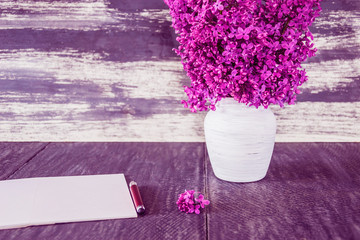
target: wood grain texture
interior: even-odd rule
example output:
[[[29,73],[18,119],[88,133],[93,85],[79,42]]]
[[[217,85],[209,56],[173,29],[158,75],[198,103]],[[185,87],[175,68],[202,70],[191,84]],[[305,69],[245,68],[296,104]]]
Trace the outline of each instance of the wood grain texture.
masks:
[[[135,219],[127,219],[61,224],[0,231],[0,239],[8,240],[13,239],[52,239],[57,240],[64,239],[91,239],[95,240],[104,239],[206,239],[206,216],[204,212],[199,215],[182,213],[178,211],[176,203],[179,194],[186,189],[193,189],[204,192],[205,188],[204,157],[204,143],[74,143],[51,143],[25,166],[11,176],[11,179],[30,177],[63,176],[97,174],[124,173],[128,183],[132,180],[137,181],[146,209],[146,214]]]
[[[38,154],[45,149],[48,143],[12,143],[0,142],[0,180],[5,180],[17,172],[20,168],[24,166]]]
[[[62,0],[56,1],[34,0],[13,1],[3,0],[0,4],[0,141],[99,141],[204,142],[203,127],[204,113],[194,114],[183,108],[180,101],[186,98],[182,87],[190,82],[182,68],[180,60],[171,49],[176,47],[176,37],[171,27],[171,20],[167,8],[162,0],[136,0],[132,1],[98,0]],[[360,4],[358,0],[323,0],[323,11],[312,27],[319,54],[302,65],[307,69],[309,81],[302,86],[298,104],[284,109],[273,108],[278,120],[277,142],[300,141],[360,141],[360,94],[360,13]]]
[[[209,233],[209,239],[332,239],[359,239],[360,235],[360,161],[359,143],[276,143],[271,164],[267,175],[262,181],[244,184],[232,183],[219,180],[213,175],[209,161],[207,160],[208,183],[207,190],[212,203],[209,207],[208,223]]]
[[[134,180],[138,182],[147,210],[147,214],[136,219],[128,219],[61,224],[0,231],[0,239],[8,240],[27,239],[182,239],[324,239],[360,239],[360,143],[276,143],[272,160],[267,176],[259,182],[242,184],[218,180],[214,175],[207,157],[204,143],[51,143],[8,178],[11,179],[29,177],[117,173],[124,173],[128,181]],[[176,205],[177,195],[185,189],[193,189],[203,192],[211,202],[200,215],[180,213]],[[31,143],[1,143],[2,149],[8,149],[6,154],[13,159],[25,154],[24,149],[37,144]],[[5,158],[0,158],[1,165]]]

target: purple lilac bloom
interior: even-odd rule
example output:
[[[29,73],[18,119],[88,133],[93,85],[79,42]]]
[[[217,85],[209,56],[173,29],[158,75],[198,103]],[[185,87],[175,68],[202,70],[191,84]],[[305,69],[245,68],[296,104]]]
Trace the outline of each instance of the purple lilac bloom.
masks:
[[[188,213],[193,213],[200,214],[200,208],[204,208],[205,206],[210,204],[210,200],[205,200],[203,195],[198,193],[193,190],[185,190],[185,192],[180,194],[179,193],[179,198],[177,202],[178,208],[181,211]],[[199,195],[196,199],[195,194],[199,194]]]
[[[277,104],[283,107],[284,103],[295,104],[296,96],[299,92],[298,87],[302,85],[308,78],[300,63],[315,55],[316,50],[309,27],[321,11],[320,0],[164,0],[169,7],[172,18],[172,25],[178,35],[177,39],[179,46],[175,51],[181,58],[182,63],[191,81],[191,86],[184,86],[188,99],[182,103],[193,112],[211,109],[215,110],[215,103],[226,97],[231,97],[240,102],[258,107],[263,105],[266,109],[269,104]]]

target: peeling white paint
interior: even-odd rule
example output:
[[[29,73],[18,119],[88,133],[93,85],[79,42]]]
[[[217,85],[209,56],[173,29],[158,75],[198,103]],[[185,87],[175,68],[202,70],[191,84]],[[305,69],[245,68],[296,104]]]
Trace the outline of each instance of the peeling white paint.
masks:
[[[58,29],[81,30],[94,30],[110,26],[116,27],[119,30],[145,30],[145,26],[134,25],[129,24],[129,20],[136,22],[137,21],[151,22],[152,21],[172,21],[168,10],[158,9],[151,10],[146,9],[135,12],[121,12],[108,6],[107,1],[95,1],[89,2],[83,1],[69,2],[61,1],[41,2],[23,1],[19,2],[9,1],[0,1],[0,7],[3,11],[0,20],[0,29],[21,29],[25,28],[42,29]],[[15,10],[22,10],[22,14],[16,14]]]
[[[0,50],[0,137],[0,141],[136,141],[165,142],[170,141],[203,142],[203,120],[205,113],[195,114],[183,109],[180,100],[186,98],[181,81],[186,77],[179,59],[129,62],[107,61],[108,53],[79,52],[75,49],[67,48],[56,51],[42,51],[30,49]],[[49,2],[13,1],[0,1],[0,8],[3,12],[0,18],[0,29],[62,29],[87,31],[116,29],[118,31],[141,30],[161,31],[158,29],[150,29],[153,22],[159,23],[172,22],[167,10],[145,10],[128,13],[109,8],[106,1]],[[360,102],[300,102],[294,106],[288,106],[284,109],[273,107],[278,123],[276,142],[303,142],[360,141]],[[309,80],[300,89],[312,93],[334,92],[347,86],[360,76],[360,56],[347,59],[334,58],[319,62],[309,62],[302,65],[308,72]],[[349,26],[354,32],[347,32],[343,34],[314,34],[316,46],[320,55],[322,50],[345,49],[360,51],[360,32],[359,13],[355,11],[329,11],[323,13],[316,21],[316,26],[325,29],[335,29],[339,26]],[[171,101],[165,110],[140,115],[131,103],[137,99],[152,103]],[[95,110],[102,119],[89,117]],[[162,106],[155,106],[155,110],[162,109]],[[17,14],[18,9],[25,13]],[[4,86],[1,81],[8,81]]]
[[[337,60],[323,61],[315,63],[307,63],[302,65],[306,70],[309,80],[302,85],[300,89],[309,91],[311,93],[318,93],[324,91],[336,91],[336,89],[343,87],[354,81],[354,79],[360,76],[360,56],[359,58],[346,60]]]
[[[0,128],[1,141],[113,141],[158,142],[204,142],[203,127],[203,119],[206,113],[180,113],[166,114],[154,114],[144,119],[131,115],[100,121],[73,120],[61,119],[61,114],[51,120],[37,121],[20,118],[9,121],[1,121]],[[360,119],[360,103],[328,103],[318,102],[314,103],[308,102],[306,103],[299,103],[294,106],[288,107],[284,109],[273,108],[277,118],[277,129],[276,142],[282,142],[360,142],[360,125],[357,120]],[[74,111],[74,107],[82,108],[83,106],[76,106],[72,105],[67,109],[63,106],[60,111],[64,111],[69,110]]]

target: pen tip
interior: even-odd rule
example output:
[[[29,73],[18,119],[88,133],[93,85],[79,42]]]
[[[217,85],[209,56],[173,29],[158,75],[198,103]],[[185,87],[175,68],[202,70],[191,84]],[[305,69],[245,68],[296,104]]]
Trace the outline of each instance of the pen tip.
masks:
[[[138,214],[144,214],[145,210],[145,207],[142,206],[137,209]]]

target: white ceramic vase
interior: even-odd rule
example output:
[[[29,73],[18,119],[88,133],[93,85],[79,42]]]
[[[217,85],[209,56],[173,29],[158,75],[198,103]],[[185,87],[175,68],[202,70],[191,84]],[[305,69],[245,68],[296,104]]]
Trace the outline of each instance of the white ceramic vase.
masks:
[[[263,107],[255,108],[238,102],[231,98],[224,98],[216,104],[216,111],[209,111],[205,118],[204,124],[206,143],[210,160],[215,176],[220,179],[232,182],[251,182],[260,180],[265,177],[269,166],[274,146],[276,130],[276,119],[272,111]]]

